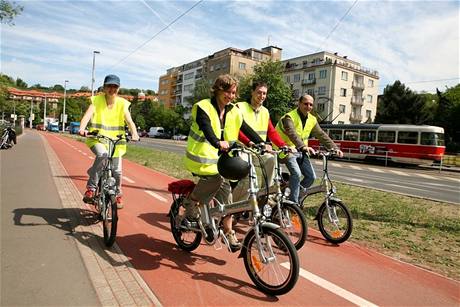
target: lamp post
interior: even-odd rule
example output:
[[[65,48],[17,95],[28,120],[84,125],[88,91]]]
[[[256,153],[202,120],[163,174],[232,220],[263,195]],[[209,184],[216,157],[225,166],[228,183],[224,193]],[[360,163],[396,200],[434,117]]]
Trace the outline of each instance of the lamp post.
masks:
[[[47,127],[46,120],[46,105],[47,99],[47,95],[45,92],[44,97],[45,95],[44,100],[44,110],[43,123],[43,127],[46,131],[46,125]]]
[[[91,91],[91,96],[94,96],[94,90],[95,74],[95,56],[96,54],[100,54],[100,52],[98,51],[93,51],[93,55],[92,70],[92,74]]]
[[[64,86],[64,94],[63,111],[62,127],[62,131],[64,134],[65,130],[66,116],[66,84],[70,81],[66,80],[65,79]]]

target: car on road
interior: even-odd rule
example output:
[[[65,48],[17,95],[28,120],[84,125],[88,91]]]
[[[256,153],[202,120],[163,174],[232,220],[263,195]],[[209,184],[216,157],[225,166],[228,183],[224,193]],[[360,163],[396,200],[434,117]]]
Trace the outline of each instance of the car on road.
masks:
[[[162,127],[152,127],[149,129],[148,136],[148,137],[153,138],[159,137],[160,135],[165,133],[164,128]]]
[[[174,140],[187,140],[188,136],[187,135],[179,134],[175,134],[177,135],[173,135],[172,138]]]

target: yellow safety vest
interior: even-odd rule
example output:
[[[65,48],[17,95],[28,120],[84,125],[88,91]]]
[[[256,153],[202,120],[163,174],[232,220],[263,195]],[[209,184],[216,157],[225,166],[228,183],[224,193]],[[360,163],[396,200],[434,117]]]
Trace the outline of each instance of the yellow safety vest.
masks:
[[[200,175],[213,175],[218,174],[217,164],[218,158],[218,149],[211,145],[207,140],[203,132],[199,127],[196,121],[197,109],[199,107],[206,113],[210,120],[213,132],[220,139],[222,130],[218,112],[212,104],[210,99],[204,99],[192,106],[192,123],[188,138],[185,158],[184,159],[186,169],[195,174]],[[225,125],[223,130],[224,134],[224,140],[230,142],[237,141],[240,128],[243,122],[243,118],[241,113],[237,107],[234,107],[226,113]]]
[[[282,121],[284,117],[289,116],[293,121],[296,133],[300,136],[304,143],[304,144],[308,146],[308,139],[312,130],[317,123],[316,117],[311,114],[308,114],[308,118],[304,127],[302,127],[302,121],[300,117],[296,108],[284,115],[282,117],[278,122],[276,126],[277,131],[285,142],[289,147],[295,147],[294,143],[293,143],[285,133]]]
[[[267,133],[269,121],[270,117],[268,109],[263,106],[260,107],[258,112],[256,113],[252,107],[248,102],[238,102],[237,105],[241,111],[243,115],[244,120],[265,142],[267,139]]]
[[[118,135],[125,133],[125,122],[124,111],[130,106],[130,102],[125,99],[117,96],[114,103],[110,110],[107,106],[105,95],[97,95],[90,98],[95,109],[91,122],[90,132],[98,129],[99,134],[115,139]],[[126,151],[126,141],[122,140],[117,145],[113,157],[122,157]],[[101,140],[97,140],[93,138],[87,138],[86,144],[91,148],[97,143],[103,143],[108,149],[108,144],[106,144]]]

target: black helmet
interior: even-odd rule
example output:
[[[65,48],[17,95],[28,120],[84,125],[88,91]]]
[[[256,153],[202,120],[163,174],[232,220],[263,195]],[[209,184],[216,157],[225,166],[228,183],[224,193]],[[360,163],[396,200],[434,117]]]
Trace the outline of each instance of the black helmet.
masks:
[[[250,168],[249,164],[238,156],[231,156],[227,153],[223,153],[219,158],[217,163],[219,174],[225,178],[231,180],[240,180],[247,176],[249,172]]]

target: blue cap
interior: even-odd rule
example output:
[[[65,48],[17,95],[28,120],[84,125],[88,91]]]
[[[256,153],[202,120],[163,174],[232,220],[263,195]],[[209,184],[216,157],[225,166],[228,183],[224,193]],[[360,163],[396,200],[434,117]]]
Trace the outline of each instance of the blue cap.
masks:
[[[120,80],[118,76],[114,75],[107,75],[104,80],[104,85],[115,85],[119,87],[120,87]]]

